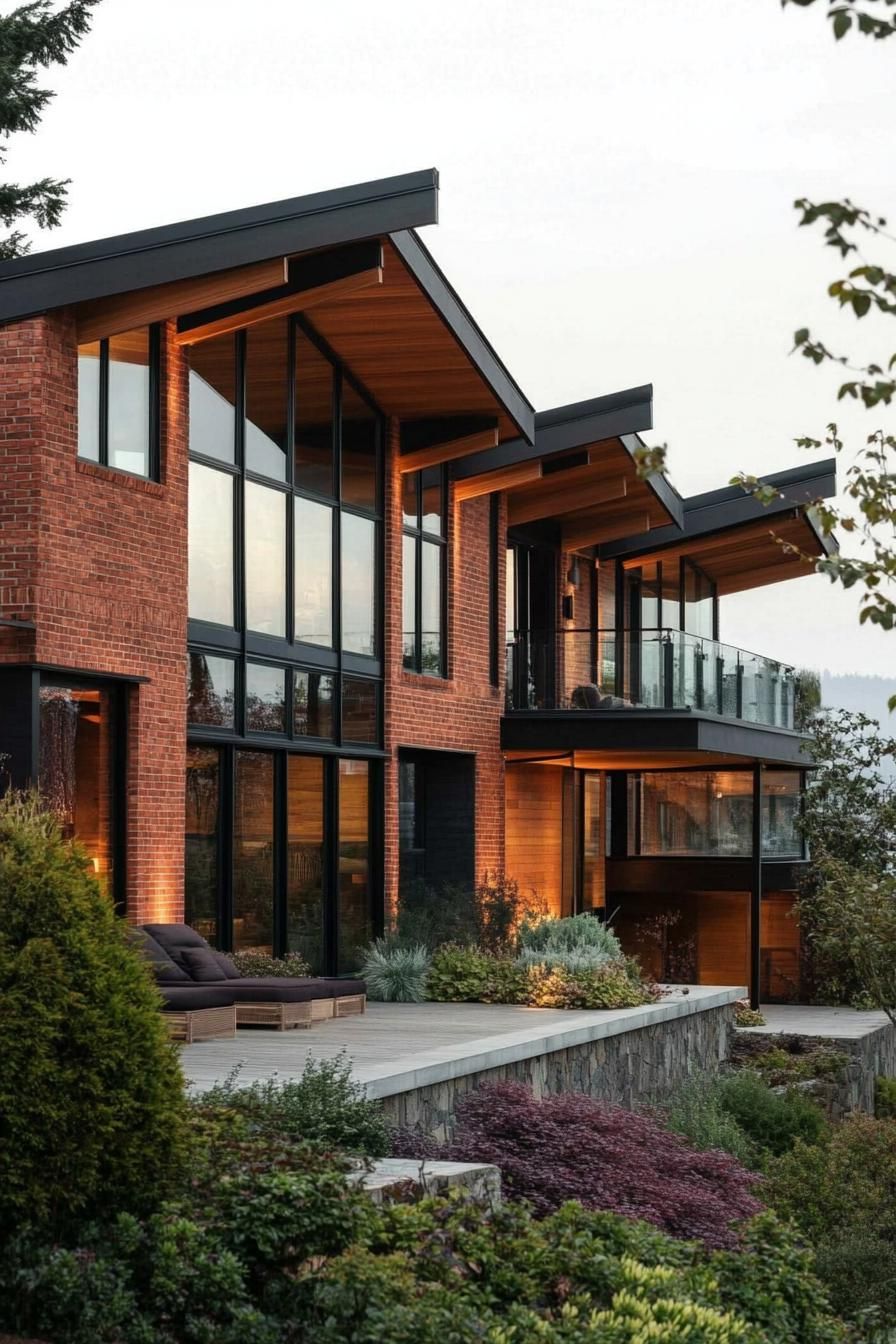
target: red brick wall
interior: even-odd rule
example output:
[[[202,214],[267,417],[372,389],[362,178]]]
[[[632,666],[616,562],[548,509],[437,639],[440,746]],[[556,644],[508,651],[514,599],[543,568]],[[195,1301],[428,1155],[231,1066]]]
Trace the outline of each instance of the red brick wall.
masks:
[[[186,644],[187,491],[186,366],[167,329],[162,340],[161,484],[146,482],[77,459],[77,367],[75,326],[65,310],[0,329],[0,613],[34,620],[35,632],[0,631],[0,661],[35,660],[68,668],[150,678],[128,692],[127,879],[128,914],[133,920],[174,920],[182,913]]]
[[[391,422],[389,436],[386,515],[385,745],[390,757],[385,770],[385,888],[387,912],[393,907],[398,885],[398,749],[409,747],[475,752],[475,862],[477,875],[489,868],[504,867],[504,770],[500,747],[500,720],[503,709],[504,639],[499,639],[499,688],[489,684],[489,498],[485,496],[459,504],[449,500],[449,675],[446,680],[410,674],[402,670],[401,565],[402,524],[397,421]],[[502,506],[499,528],[499,577],[498,629],[503,632],[505,511]]]

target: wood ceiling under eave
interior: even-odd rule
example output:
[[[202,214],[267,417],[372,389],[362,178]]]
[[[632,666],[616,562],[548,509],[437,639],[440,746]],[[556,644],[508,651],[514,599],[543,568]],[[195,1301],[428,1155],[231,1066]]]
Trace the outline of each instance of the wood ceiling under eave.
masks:
[[[817,536],[802,512],[795,509],[791,514],[763,519],[702,538],[693,538],[673,547],[638,557],[628,557],[624,562],[625,568],[635,568],[660,560],[666,562],[684,556],[692,557],[704,572],[717,583],[720,597],[815,573],[815,559],[822,555]]]
[[[308,316],[312,325],[375,398],[383,411],[404,420],[470,415],[497,416],[499,440],[517,437],[520,432],[387,239],[383,249],[383,283],[316,307]]]
[[[571,551],[588,550],[595,545],[667,525],[673,520],[649,483],[639,479],[631,456],[619,438],[612,438],[564,455],[571,465],[564,470],[561,465],[565,458],[546,459],[552,469],[540,478],[510,490],[508,497],[508,525],[519,526],[541,519],[549,519],[561,525],[564,548]]]

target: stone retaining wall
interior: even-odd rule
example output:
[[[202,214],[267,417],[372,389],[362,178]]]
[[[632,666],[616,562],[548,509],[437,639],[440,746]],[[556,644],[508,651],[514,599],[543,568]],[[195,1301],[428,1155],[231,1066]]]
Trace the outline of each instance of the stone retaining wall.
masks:
[[[384,1096],[382,1102],[388,1123],[425,1133],[443,1142],[453,1131],[457,1102],[482,1084],[504,1081],[522,1082],[539,1097],[573,1090],[630,1108],[661,1099],[693,1073],[716,1070],[728,1054],[729,1034],[733,1027],[734,1005],[729,1003],[520,1060]]]

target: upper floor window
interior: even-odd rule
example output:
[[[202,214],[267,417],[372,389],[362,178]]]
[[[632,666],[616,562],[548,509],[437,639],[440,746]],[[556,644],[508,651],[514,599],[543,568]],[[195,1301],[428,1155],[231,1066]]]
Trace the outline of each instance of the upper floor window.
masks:
[[[147,479],[158,479],[159,328],[154,326],[138,328],[78,347],[78,456]]]
[[[428,675],[442,677],[446,675],[446,653],[444,633],[447,584],[447,480],[445,467],[434,467],[404,475],[402,479],[403,542],[403,662],[406,669]]]

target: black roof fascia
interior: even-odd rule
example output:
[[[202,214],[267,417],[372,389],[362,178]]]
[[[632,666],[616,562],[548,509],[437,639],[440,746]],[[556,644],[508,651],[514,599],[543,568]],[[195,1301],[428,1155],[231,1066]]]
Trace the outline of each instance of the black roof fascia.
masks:
[[[501,746],[503,750],[548,751],[642,751],[660,754],[664,752],[706,752],[803,768],[813,765],[807,739],[793,731],[714,716],[691,710],[658,710],[624,709],[616,711],[558,710],[511,711],[503,715],[501,723]]]
[[[628,435],[652,428],[652,384],[537,413],[534,417],[534,441],[515,439],[458,461],[454,470],[454,479],[460,480],[593,443],[603,439]]]
[[[647,554],[684,541],[717,533],[768,517],[772,518],[794,511],[804,504],[819,498],[831,498],[836,492],[836,461],[829,459],[760,478],[761,482],[782,491],[784,497],[765,505],[738,485],[685,498],[682,528],[669,526],[599,545],[597,554],[602,558],[620,558],[630,554]],[[818,537],[819,543],[828,554],[834,553],[838,546],[832,537],[822,537],[807,515],[807,521]]]
[[[531,444],[535,434],[536,417],[534,409],[420,238],[409,228],[390,234],[391,241],[405,264],[436,309],[447,327],[463,347],[471,361],[520,431],[526,444]]]
[[[0,324],[62,306],[318,248],[391,233],[438,222],[438,174],[435,168],[303,196],[34,254],[0,264]]]

